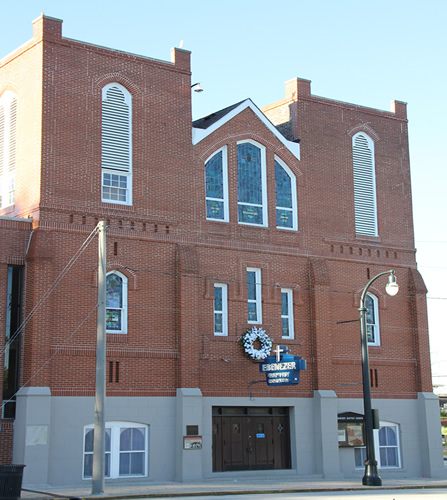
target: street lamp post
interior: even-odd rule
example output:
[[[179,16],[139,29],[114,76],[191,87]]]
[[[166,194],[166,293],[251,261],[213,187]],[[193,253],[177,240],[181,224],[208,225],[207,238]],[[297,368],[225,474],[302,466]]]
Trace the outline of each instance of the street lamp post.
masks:
[[[381,273],[372,278],[365,287],[361,295],[359,311],[360,315],[361,345],[362,371],[364,412],[366,451],[365,472],[363,479],[363,485],[370,486],[382,486],[382,480],[378,474],[377,463],[375,456],[373,428],[373,419],[371,399],[370,379],[368,353],[367,322],[367,309],[365,306],[365,300],[369,289],[373,282],[383,275],[390,274],[386,289],[388,295],[393,296],[398,293],[399,287],[396,282],[394,269]]]

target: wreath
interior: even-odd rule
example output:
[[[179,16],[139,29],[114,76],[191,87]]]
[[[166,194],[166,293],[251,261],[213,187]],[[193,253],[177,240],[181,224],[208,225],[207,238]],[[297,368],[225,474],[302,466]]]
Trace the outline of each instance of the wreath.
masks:
[[[262,360],[270,355],[273,342],[269,335],[262,328],[258,328],[255,326],[248,330],[247,330],[240,340],[240,344],[243,346],[245,355],[255,360]],[[254,349],[254,344],[256,341],[260,341],[261,349]]]

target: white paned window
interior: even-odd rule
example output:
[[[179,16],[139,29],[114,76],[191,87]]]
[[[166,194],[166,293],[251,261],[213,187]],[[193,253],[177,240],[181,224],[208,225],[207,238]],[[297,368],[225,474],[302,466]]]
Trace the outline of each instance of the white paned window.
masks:
[[[294,339],[293,313],[293,294],[292,289],[281,289],[281,326],[282,338],[287,339]]]
[[[363,133],[357,133],[352,139],[353,167],[354,195],[355,217],[355,222],[356,234],[370,236],[378,236],[377,221],[376,192],[375,172],[374,149],[374,144],[371,138]]]
[[[210,220],[217,220],[229,222],[228,196],[228,184],[227,147],[225,146],[217,152],[212,155],[205,163],[206,218]]]
[[[15,175],[16,157],[17,113],[17,98],[12,92],[6,91],[0,98],[0,209],[14,204]]]
[[[237,144],[237,177],[238,199],[238,223],[245,224],[263,226],[268,226],[267,207],[266,163],[266,155],[264,147],[252,141],[244,141]]]
[[[122,274],[117,271],[112,271],[106,275],[106,329],[107,333],[127,334],[127,278]]]
[[[102,93],[102,153],[101,157],[102,171],[102,201],[107,202],[128,205],[132,204],[132,103],[131,95],[124,87],[117,83],[113,83],[104,87]]]
[[[262,324],[261,281],[261,269],[253,268],[247,268],[247,296],[248,318],[248,323]]]
[[[227,336],[228,334],[228,327],[227,298],[227,284],[218,284],[217,282],[214,286],[214,335]]]
[[[367,332],[367,336],[369,345],[380,345],[380,335],[378,305],[378,300],[376,296],[368,292],[365,299],[365,306],[367,310],[366,314]]]
[[[276,199],[276,224],[277,228],[283,229],[298,230],[297,212],[296,178],[292,172],[279,158],[275,158],[275,177]]]
[[[399,427],[397,424],[390,422],[380,422],[380,429],[373,429],[374,434],[375,454],[379,469],[401,468],[400,440],[399,439]],[[363,468],[366,460],[366,447],[355,448],[355,468]]]
[[[129,422],[106,422],[105,460],[105,478],[134,477],[148,476],[148,466],[147,462],[148,448],[148,426]],[[83,478],[88,479],[92,478],[93,466],[93,457],[94,425],[84,427],[84,447],[83,470]]]

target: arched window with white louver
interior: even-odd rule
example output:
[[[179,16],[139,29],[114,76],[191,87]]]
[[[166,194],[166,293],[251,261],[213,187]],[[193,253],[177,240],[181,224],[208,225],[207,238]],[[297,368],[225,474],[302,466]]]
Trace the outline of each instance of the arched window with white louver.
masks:
[[[14,204],[15,171],[16,165],[16,146],[17,124],[17,98],[12,92],[6,91],[0,98],[0,209]]]
[[[356,234],[370,236],[378,236],[377,221],[376,191],[375,174],[374,149],[374,144],[371,138],[363,133],[357,133],[352,140],[353,164],[354,196],[355,214],[355,222]]]
[[[102,201],[112,203],[132,205],[132,132],[131,128],[132,114],[132,103],[131,94],[121,85],[117,83],[111,83],[104,87],[102,93]]]

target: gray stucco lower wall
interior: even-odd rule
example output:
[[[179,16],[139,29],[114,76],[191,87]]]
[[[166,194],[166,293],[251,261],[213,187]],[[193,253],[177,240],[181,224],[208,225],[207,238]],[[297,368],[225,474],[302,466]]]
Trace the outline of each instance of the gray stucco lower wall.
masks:
[[[439,399],[434,393],[420,393],[417,399],[372,399],[373,408],[378,409],[380,422],[389,422],[397,424],[399,429],[401,468],[380,469],[379,474],[383,479],[389,478],[408,478],[425,477],[442,478],[447,477],[444,469],[439,411]],[[341,467],[346,478],[363,476],[364,469],[356,469],[354,459],[354,449],[345,449],[340,449]],[[363,414],[363,399],[338,399],[338,413],[349,411]]]
[[[106,399],[106,420],[137,423],[148,425],[148,476],[105,481],[137,481],[197,481],[215,478],[235,478],[249,476],[284,476],[298,478],[362,478],[364,470],[355,468],[354,449],[338,448],[337,414],[349,411],[363,414],[363,401],[359,399],[338,399],[333,391],[317,391],[312,398],[204,398],[199,389],[178,389],[176,397],[145,398],[141,397],[115,397]],[[89,480],[82,480],[84,427],[94,423],[94,397],[52,397],[48,388],[28,388],[19,394],[17,400],[17,416],[14,429],[14,463],[25,463],[24,486],[48,486],[89,484]],[[212,406],[236,406],[289,407],[292,469],[288,470],[226,472],[214,473],[212,469]],[[380,420],[398,424],[402,468],[378,471],[384,480],[388,477],[447,477],[443,466],[439,414],[436,395],[421,393],[417,399],[395,400],[373,399],[373,407],[379,410]],[[198,425],[203,441],[203,449],[183,450],[183,439],[188,425]]]

